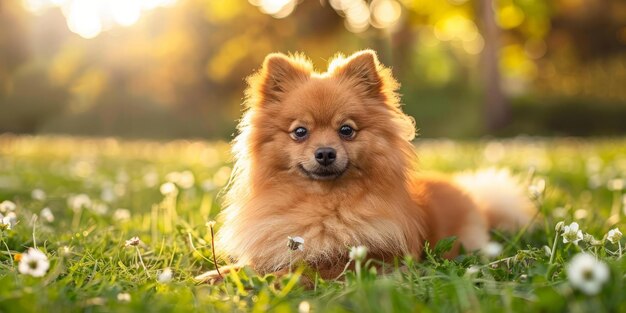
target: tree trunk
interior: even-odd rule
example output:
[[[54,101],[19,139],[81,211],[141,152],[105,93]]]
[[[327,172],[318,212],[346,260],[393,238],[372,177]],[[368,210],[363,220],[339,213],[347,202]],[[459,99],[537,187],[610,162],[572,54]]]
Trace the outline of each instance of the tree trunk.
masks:
[[[483,84],[485,99],[485,110],[484,115],[488,132],[492,133],[502,128],[508,124],[510,119],[510,107],[503,93],[500,83],[499,61],[498,56],[500,30],[495,22],[494,9],[494,0],[479,0],[479,16],[482,23],[482,32],[485,43],[482,55],[482,70]]]

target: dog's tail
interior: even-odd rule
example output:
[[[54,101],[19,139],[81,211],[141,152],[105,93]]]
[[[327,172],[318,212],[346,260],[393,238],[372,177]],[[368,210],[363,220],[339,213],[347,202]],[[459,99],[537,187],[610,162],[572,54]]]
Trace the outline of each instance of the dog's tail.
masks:
[[[509,170],[491,168],[473,172],[466,172],[455,175],[454,181],[470,195],[488,221],[490,228],[497,228],[509,231],[514,231],[530,223],[533,217],[536,213],[536,207],[530,199],[527,191],[526,184],[522,183],[518,177],[512,175]]]

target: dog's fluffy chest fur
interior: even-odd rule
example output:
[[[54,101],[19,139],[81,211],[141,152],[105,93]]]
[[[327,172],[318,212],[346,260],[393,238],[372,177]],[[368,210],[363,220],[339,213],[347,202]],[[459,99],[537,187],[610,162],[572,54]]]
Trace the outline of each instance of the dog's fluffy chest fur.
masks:
[[[232,225],[222,229],[220,244],[227,246],[230,253],[235,255],[241,261],[252,264],[261,271],[275,271],[285,267],[290,261],[303,260],[314,266],[322,266],[345,262],[350,246],[366,245],[375,253],[387,254],[391,252],[401,254],[407,251],[405,236],[400,223],[388,208],[399,204],[393,199],[383,199],[378,196],[357,194],[353,195],[331,190],[324,194],[295,193],[290,190],[277,190],[265,191],[241,207],[230,207],[226,210],[233,210],[226,216],[239,217],[224,225]],[[305,239],[304,251],[290,252],[287,246],[288,236],[299,236]],[[282,200],[276,204],[276,196]]]

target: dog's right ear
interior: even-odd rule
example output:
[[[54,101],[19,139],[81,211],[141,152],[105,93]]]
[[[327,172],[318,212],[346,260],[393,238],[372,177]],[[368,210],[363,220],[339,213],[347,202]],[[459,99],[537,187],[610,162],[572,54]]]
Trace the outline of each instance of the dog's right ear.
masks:
[[[272,53],[267,56],[263,64],[262,73],[262,78],[261,91],[264,101],[272,101],[270,102],[280,101],[288,92],[307,80],[311,74],[311,68],[310,63],[303,58],[297,56],[292,58],[281,53]]]

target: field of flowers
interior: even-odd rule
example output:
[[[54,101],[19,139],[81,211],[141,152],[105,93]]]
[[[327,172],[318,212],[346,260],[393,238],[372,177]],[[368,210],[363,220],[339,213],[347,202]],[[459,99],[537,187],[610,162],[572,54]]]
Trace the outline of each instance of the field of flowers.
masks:
[[[230,175],[229,145],[224,142],[185,141],[159,142],[59,137],[27,137],[0,135],[0,312],[184,312],[188,311],[217,312],[249,311],[306,312],[470,311],[475,312],[532,311],[553,312],[626,311],[624,242],[620,229],[625,230],[626,198],[623,194],[626,182],[626,139],[591,140],[522,138],[503,140],[467,142],[416,140],[422,171],[454,172],[489,167],[509,168],[528,183],[528,192],[540,209],[535,227],[525,228],[518,233],[492,232],[492,242],[482,251],[462,255],[452,260],[442,258],[454,239],[445,240],[427,249],[423,260],[399,259],[393,264],[386,264],[387,274],[376,274],[382,264],[361,259],[366,252],[363,247],[354,247],[351,255],[356,271],[346,270],[339,280],[327,281],[315,278],[311,289],[297,283],[305,269],[299,268],[284,277],[260,276],[248,268],[226,275],[223,281],[212,283],[196,282],[194,276],[215,268],[211,233],[221,225],[212,223],[220,209],[219,195]],[[294,253],[306,248],[307,243],[293,237],[290,243]],[[220,265],[228,263],[219,254],[219,247],[215,247]],[[289,249],[287,237],[281,244]]]

